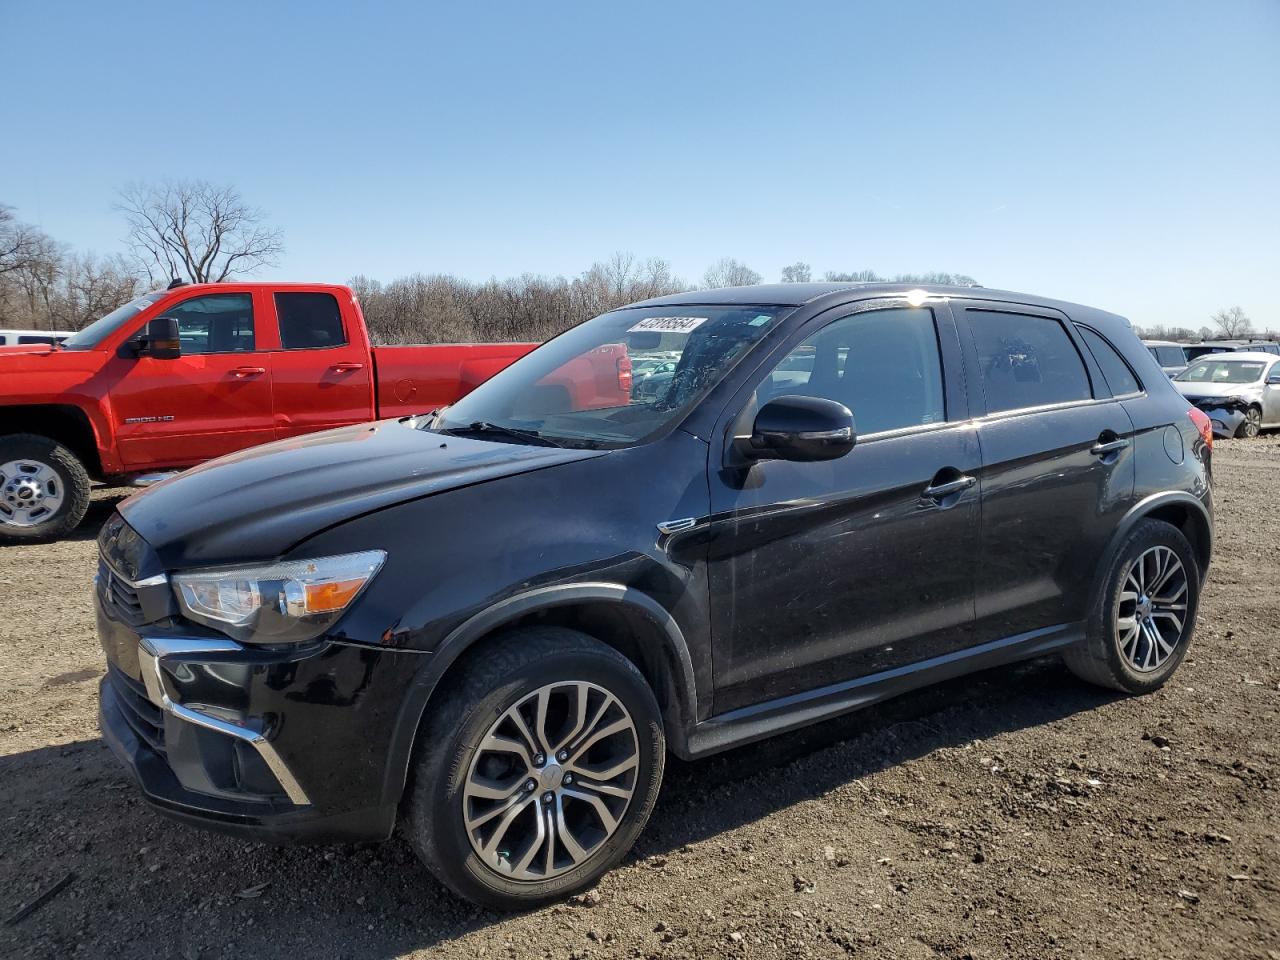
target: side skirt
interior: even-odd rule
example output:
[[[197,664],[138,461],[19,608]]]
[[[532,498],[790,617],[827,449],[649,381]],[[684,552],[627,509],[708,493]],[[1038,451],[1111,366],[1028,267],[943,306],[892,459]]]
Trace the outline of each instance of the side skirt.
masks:
[[[872,705],[901,694],[981,670],[1052,653],[1084,640],[1086,626],[1081,622],[1048,627],[894,669],[719,714],[695,725],[688,736],[687,751],[679,751],[685,759],[694,759],[777,735]]]

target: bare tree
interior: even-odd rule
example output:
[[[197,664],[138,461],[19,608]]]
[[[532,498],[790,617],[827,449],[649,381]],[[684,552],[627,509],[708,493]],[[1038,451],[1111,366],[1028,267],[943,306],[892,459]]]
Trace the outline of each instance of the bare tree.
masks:
[[[719,288],[750,285],[760,283],[762,278],[760,274],[750,268],[745,264],[731,257],[724,257],[712,264],[706,271],[704,275],[704,288]]]
[[[1216,326],[1222,337],[1230,339],[1242,338],[1248,335],[1252,329],[1252,322],[1240,306],[1235,306],[1220,310],[1213,314],[1210,319]]]
[[[781,281],[785,283],[798,282],[809,282],[811,279],[811,268],[809,264],[801,261],[798,261],[781,269]]]
[[[886,278],[882,277],[872,270],[863,270],[854,272],[839,272],[829,271],[824,274],[824,279],[829,282],[885,282]]]
[[[57,245],[50,237],[37,227],[16,220],[10,207],[0,203],[0,276],[34,267],[57,257],[59,252]]]
[[[264,213],[247,205],[233,187],[213,185],[205,181],[167,181],[158,185],[131,185],[122,190],[117,208],[124,213],[129,226],[128,241],[140,266],[154,284],[178,277],[194,282],[219,282],[275,264],[284,250],[280,231],[263,225]]]

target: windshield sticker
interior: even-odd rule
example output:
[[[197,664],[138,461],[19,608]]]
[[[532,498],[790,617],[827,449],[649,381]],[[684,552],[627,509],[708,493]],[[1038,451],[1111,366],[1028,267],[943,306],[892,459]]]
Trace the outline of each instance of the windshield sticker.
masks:
[[[628,330],[628,333],[648,332],[667,333],[689,333],[709,319],[705,317],[649,317],[643,319]]]

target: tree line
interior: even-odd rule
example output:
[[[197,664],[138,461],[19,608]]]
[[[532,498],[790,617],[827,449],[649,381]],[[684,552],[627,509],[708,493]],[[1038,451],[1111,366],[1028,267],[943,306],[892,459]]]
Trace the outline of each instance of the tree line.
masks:
[[[123,251],[105,256],[78,252],[16,216],[14,209],[0,202],[0,327],[75,331],[146,290],[166,286],[173,278],[196,283],[243,279],[278,263],[284,249],[281,231],[269,225],[263,212],[247,203],[235,188],[201,181],[168,181],[156,184],[131,184],[120,190],[114,207],[122,219]],[[361,275],[350,279],[376,342],[387,344],[508,340],[541,341],[591,317],[630,302],[691,290],[757,284],[766,278],[736,257],[724,257],[711,264],[695,284],[676,275],[667,260],[619,252],[571,277],[528,274],[478,282],[447,274],[417,273],[384,282]],[[837,282],[896,282],[977,285],[969,275],[940,272],[885,275],[867,269],[849,272],[826,271],[820,279]],[[1238,306],[1216,313],[1198,335],[1249,336],[1253,324]],[[799,260],[780,269],[778,282],[809,282],[816,279],[810,264]],[[1195,340],[1198,332],[1157,326],[1139,330],[1152,339]]]

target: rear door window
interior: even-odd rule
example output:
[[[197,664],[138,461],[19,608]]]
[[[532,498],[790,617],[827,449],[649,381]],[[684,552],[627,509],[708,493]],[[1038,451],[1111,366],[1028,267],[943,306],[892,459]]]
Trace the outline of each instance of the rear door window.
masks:
[[[1122,396],[1141,392],[1142,388],[1136,376],[1125,360],[1107,340],[1091,328],[1077,325],[1077,328],[1101,370],[1114,396]]]
[[[317,292],[278,292],[274,296],[282,346],[285,350],[326,348],[345,345],[347,341],[337,299],[329,293]]]
[[[1184,350],[1180,347],[1169,346],[1156,348],[1157,354],[1157,358],[1161,365],[1168,367],[1185,365],[1186,362]]]
[[[989,413],[993,413],[1090,399],[1093,395],[1085,363],[1063,324],[1055,318],[980,310],[966,310],[965,314],[977,349],[979,374],[984,388]]]

